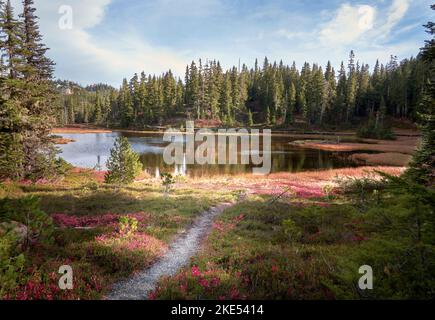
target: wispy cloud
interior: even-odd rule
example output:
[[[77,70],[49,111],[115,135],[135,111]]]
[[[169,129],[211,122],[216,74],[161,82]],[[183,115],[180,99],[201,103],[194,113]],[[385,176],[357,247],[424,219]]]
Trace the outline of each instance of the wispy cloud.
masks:
[[[373,29],[377,11],[376,8],[368,5],[359,5],[353,6],[349,4],[343,4],[337,11],[335,17],[324,26],[319,32],[321,44],[330,46],[348,44],[357,40],[369,30]]]
[[[393,27],[397,25],[401,21],[405,15],[409,7],[410,0],[393,0],[392,4],[387,13],[387,21],[377,29],[379,36],[383,38],[387,38],[391,31]]]

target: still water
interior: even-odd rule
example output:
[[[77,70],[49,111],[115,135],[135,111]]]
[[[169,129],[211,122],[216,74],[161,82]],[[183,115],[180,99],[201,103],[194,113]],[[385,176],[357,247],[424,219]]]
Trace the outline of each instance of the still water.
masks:
[[[167,166],[163,160],[163,151],[168,142],[163,141],[163,133],[148,133],[144,134],[119,132],[110,132],[112,133],[60,134],[64,138],[74,139],[76,142],[58,146],[61,151],[60,156],[70,163],[77,167],[101,169],[106,170],[106,162],[110,154],[110,150],[113,146],[115,138],[121,135],[127,137],[134,150],[139,153],[144,169],[153,175],[158,175],[162,172],[192,176],[198,176],[251,173],[253,165],[217,165],[185,165],[187,164]],[[329,169],[353,166],[352,162],[342,153],[305,149],[290,145],[289,143],[299,139],[288,136],[272,136],[271,161],[271,172],[296,172],[320,169]]]

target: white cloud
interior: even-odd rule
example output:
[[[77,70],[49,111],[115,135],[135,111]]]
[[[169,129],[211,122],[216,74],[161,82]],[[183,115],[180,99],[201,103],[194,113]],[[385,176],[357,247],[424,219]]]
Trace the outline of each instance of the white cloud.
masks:
[[[166,48],[152,47],[131,29],[128,33],[106,35],[97,37],[92,34],[92,28],[99,27],[104,21],[106,8],[113,0],[78,0],[72,1],[64,0],[36,1],[37,13],[40,18],[41,31],[44,36],[44,41],[51,49],[48,54],[57,62],[56,70],[59,77],[73,80],[85,84],[96,82],[104,82],[119,85],[124,77],[128,77],[143,70],[149,73],[160,73],[170,68],[176,72],[183,72],[186,62]],[[61,16],[58,11],[61,5],[70,5],[73,10],[73,28],[69,30],[61,30],[57,24]],[[17,0],[15,0],[17,14],[21,10]],[[98,34],[102,34],[101,29]]]
[[[398,25],[408,12],[409,0],[389,0],[385,7],[370,5],[356,5],[349,3],[342,4],[337,9],[321,12],[321,19],[325,22],[316,25],[314,22],[310,28],[301,29],[296,26],[292,29],[284,28],[275,30],[274,35],[289,40],[286,44],[272,49],[273,55],[279,59],[282,57],[299,62],[304,61],[325,63],[330,59],[334,66],[339,66],[341,60],[347,60],[350,50],[354,50],[359,61],[373,65],[377,58],[384,63],[389,60],[390,55],[396,55],[403,59],[416,54],[421,42],[417,39],[401,39],[396,37],[398,33],[408,30],[413,26],[402,27],[393,33],[396,38],[392,39],[393,28]],[[298,37],[304,41],[293,41]],[[291,45],[291,51],[287,47]]]
[[[353,6],[349,4],[343,4],[336,13],[335,17],[320,30],[319,34],[321,43],[328,46],[349,44],[357,40],[365,33],[373,28],[376,15],[376,8],[368,5],[359,5]]]
[[[392,4],[388,10],[386,22],[377,29],[379,34],[381,38],[385,38],[390,33],[392,29],[405,15],[408,10],[409,6],[409,0],[393,0]]]
[[[394,26],[396,26],[403,18],[408,10],[410,0],[392,0],[391,4],[386,11],[380,11],[376,6],[362,5],[356,5],[344,4],[337,10],[333,19],[323,26],[319,33],[319,37],[321,44],[328,46],[335,45],[345,45],[355,43],[363,39],[367,43],[376,43],[388,39]]]

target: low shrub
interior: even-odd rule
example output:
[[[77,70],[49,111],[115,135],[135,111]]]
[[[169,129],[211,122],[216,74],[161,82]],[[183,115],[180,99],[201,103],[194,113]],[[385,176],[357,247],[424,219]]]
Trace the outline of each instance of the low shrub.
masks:
[[[138,221],[136,218],[127,216],[121,216],[119,219],[119,223],[118,230],[119,234],[123,237],[128,237],[132,235],[137,231],[138,227]]]
[[[341,192],[351,199],[355,204],[357,204],[360,210],[365,210],[370,203],[373,199],[377,205],[381,200],[381,191],[385,189],[387,185],[387,181],[383,178],[378,177],[374,176],[366,176],[361,178],[348,177],[336,179],[336,183],[338,183]]]
[[[50,243],[52,240],[52,235],[54,228],[52,218],[40,209],[40,198],[33,196],[27,196],[19,199],[4,199],[0,200],[0,221],[16,221],[26,226],[27,228],[27,244],[38,242]]]
[[[73,165],[69,163],[62,158],[59,158],[55,160],[55,169],[57,174],[60,175],[64,175],[71,171],[73,169]]]
[[[15,247],[15,240],[13,234],[6,234],[0,236],[0,299],[2,299],[6,293],[13,289],[17,287],[23,279],[22,274],[25,264],[25,258],[22,253],[18,253]]]

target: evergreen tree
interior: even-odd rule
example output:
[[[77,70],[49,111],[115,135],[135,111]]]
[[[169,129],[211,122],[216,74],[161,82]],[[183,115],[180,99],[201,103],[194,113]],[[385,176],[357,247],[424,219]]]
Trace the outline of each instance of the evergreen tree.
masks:
[[[93,117],[93,122],[97,124],[101,124],[103,116],[102,112],[103,106],[103,102],[98,92],[97,91],[96,96],[95,107]]]
[[[14,128],[5,139],[14,145],[1,142],[1,149],[11,148],[10,154],[17,156],[14,172],[9,173],[15,177],[21,177],[25,176],[34,179],[52,174],[55,160],[55,149],[49,136],[51,127],[55,120],[53,107],[55,98],[54,90],[52,84],[53,62],[45,56],[47,49],[42,42],[42,38],[39,31],[32,0],[23,0],[24,12],[19,16],[23,19],[16,21],[10,1],[1,6],[0,26],[3,40],[1,46],[2,56],[6,61],[2,74],[6,76],[2,80],[1,87],[2,95],[5,100],[2,107],[2,112],[8,120],[8,127]],[[10,123],[11,120],[16,121],[15,125]]]
[[[322,107],[320,118],[320,123],[323,123],[326,114],[330,114],[332,113],[337,93],[336,94],[337,87],[336,89],[337,83],[336,85],[335,71],[329,60],[328,62],[324,76],[325,80],[324,103]]]
[[[354,50],[352,50],[349,57],[349,62],[348,69],[349,69],[347,85],[346,92],[346,122],[350,121],[351,117],[354,115],[355,111],[356,98],[357,86],[357,76],[355,66],[355,55],[353,51]]]
[[[338,123],[345,119],[346,115],[346,98],[347,78],[344,64],[342,61],[341,66],[339,73],[337,87],[336,96],[337,96],[333,113],[335,115],[336,123]]]
[[[38,17],[35,15],[34,0],[23,0],[23,13],[19,16],[23,19],[24,27],[24,55],[27,65],[27,69],[24,73],[27,79],[32,80],[46,81],[52,79],[54,68],[54,62],[45,55],[48,49],[42,42],[42,37],[39,31],[39,27],[37,21]]]
[[[295,110],[296,106],[296,88],[293,81],[290,84],[286,99],[287,103],[287,107],[285,123],[290,126],[293,122],[293,114]]]
[[[230,74],[228,73],[224,76],[224,80],[221,93],[220,107],[221,111],[221,117],[227,125],[231,125],[233,121],[232,108],[233,110],[232,99],[231,81]]]
[[[23,73],[25,84],[25,92],[21,96],[23,106],[26,110],[29,121],[27,129],[24,136],[24,151],[26,156],[25,165],[27,173],[36,177],[43,177],[48,175],[52,170],[56,152],[49,135],[55,120],[54,115],[54,110],[55,92],[52,84],[52,80],[54,63],[45,55],[48,49],[42,42],[42,37],[40,33],[34,7],[33,0],[23,0],[23,13],[20,15],[23,20],[23,57],[25,61],[25,66]]]
[[[142,165],[139,160],[139,155],[133,151],[129,143],[127,138],[119,136],[115,141],[114,147],[111,149],[109,158],[106,165],[107,165],[108,171],[105,177],[105,182],[108,183],[125,184],[129,184],[133,182],[136,176],[140,173],[142,169]]]
[[[124,79],[123,84],[120,90],[119,99],[118,101],[120,110],[121,122],[122,126],[124,127],[128,127],[133,124],[134,116],[134,109],[133,102],[130,90],[128,83],[126,79]]]
[[[21,178],[24,174],[24,164],[23,133],[25,126],[25,111],[22,109],[19,97],[20,87],[22,87],[22,80],[19,79],[17,70],[22,70],[21,48],[22,44],[20,37],[20,25],[14,17],[13,9],[9,1],[5,4],[0,1],[0,24],[1,36],[0,47],[2,56],[0,86],[1,91],[0,102],[0,173],[0,178]]]
[[[421,55],[428,68],[428,76],[426,82],[426,86],[423,95],[422,101],[420,105],[420,124],[422,132],[422,141],[419,149],[415,155],[406,174],[410,178],[415,182],[433,187],[435,180],[435,99],[435,63],[434,65],[435,57],[435,22],[428,22],[425,26],[428,32],[432,37],[430,40],[426,41],[426,45],[421,51]],[[432,10],[435,10],[435,5],[431,5]]]

